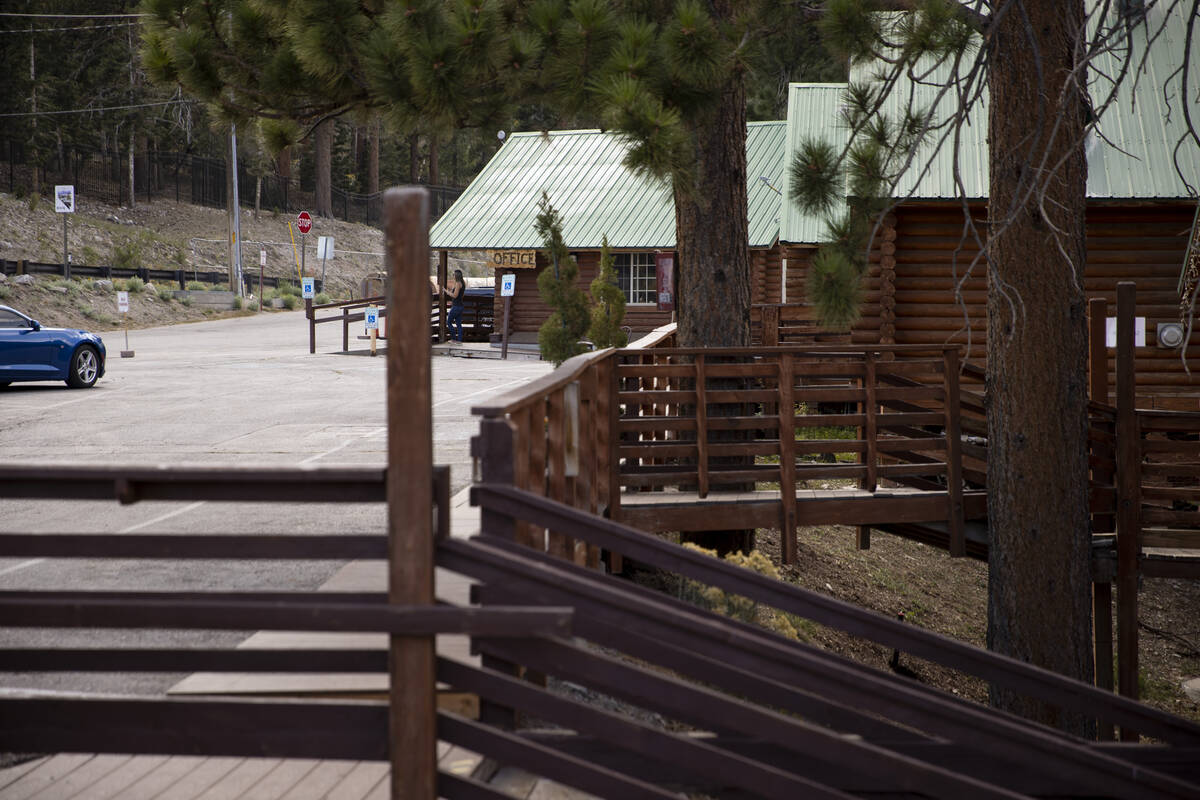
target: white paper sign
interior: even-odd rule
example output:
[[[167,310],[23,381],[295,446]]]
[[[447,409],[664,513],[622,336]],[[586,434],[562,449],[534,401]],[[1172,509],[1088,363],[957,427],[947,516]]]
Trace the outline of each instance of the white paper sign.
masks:
[[[317,257],[323,260],[333,259],[334,254],[334,237],[328,236],[318,236]]]
[[[265,250],[260,249],[260,266],[266,267],[267,262],[267,254]]]
[[[516,278],[515,274],[510,273],[502,275],[501,280],[501,296],[504,297],[514,296],[515,292],[515,282]]]
[[[72,185],[55,185],[55,211],[59,213],[74,213],[75,209],[75,187]]]
[[[311,277],[302,277],[302,297],[305,299],[312,299],[315,295],[315,278]]]
[[[127,291],[119,291],[117,294],[117,304],[119,313],[127,313],[129,310],[129,296]]]
[[[365,309],[364,316],[366,330],[378,330],[378,308],[371,306]]]
[[[1134,343],[1135,347],[1142,347],[1146,346],[1146,317],[1135,317]],[[1117,319],[1113,316],[1106,318],[1106,347],[1113,348],[1117,347]]]

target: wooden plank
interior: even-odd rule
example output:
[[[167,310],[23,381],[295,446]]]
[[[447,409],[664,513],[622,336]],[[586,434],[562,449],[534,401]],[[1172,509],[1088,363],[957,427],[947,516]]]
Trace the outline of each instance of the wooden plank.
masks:
[[[1116,482],[1118,491],[1117,538],[1118,573],[1117,578],[1118,692],[1134,700],[1138,698],[1138,667],[1139,663],[1137,622],[1138,541],[1140,537],[1140,434],[1135,406],[1134,344],[1135,288],[1133,282],[1120,282],[1118,286],[1117,309],[1117,366],[1116,407],[1117,459]],[[1122,741],[1138,741],[1138,732],[1121,727]]]
[[[945,352],[944,376],[946,401],[945,405],[946,421],[945,447],[947,471],[946,476],[948,492],[947,514],[949,539],[949,552],[952,557],[961,557],[966,555],[966,546],[964,528],[964,513],[962,497],[962,467],[960,419],[959,402],[959,352],[957,348],[948,348]]]
[[[191,773],[199,769],[208,759],[189,756],[172,756],[121,791],[120,800],[153,800],[160,797],[164,792]]]
[[[795,423],[796,417],[793,391],[795,380],[793,372],[793,355],[783,352],[778,360],[779,382],[779,455],[780,463],[782,562],[794,565],[798,547],[796,522],[795,473]]]
[[[278,767],[282,762],[278,759],[251,758],[243,759],[235,767],[214,783],[194,800],[228,800],[232,798],[255,797],[251,790],[267,775]]]
[[[709,488],[708,471],[709,452],[707,418],[707,381],[705,356],[702,354],[695,357],[694,366],[694,375],[696,400],[695,415],[697,428],[696,451],[699,494],[701,498],[706,496]]]
[[[513,477],[514,486],[528,489],[530,481],[530,460],[529,451],[531,446],[532,428],[531,417],[532,405],[513,412],[509,418],[514,430]],[[532,547],[534,538],[529,525],[521,520],[516,523],[517,540]]]
[[[529,403],[530,425],[529,466],[528,478],[529,490],[540,496],[546,496],[546,452],[547,448],[546,405],[544,399]],[[546,548],[546,534],[544,529],[527,523],[526,531],[527,545],[542,553]]]
[[[580,490],[579,506],[595,515],[601,506],[599,496],[600,490],[601,460],[600,455],[603,437],[597,411],[598,375],[599,364],[594,362],[580,377],[580,416],[581,468],[576,487]],[[599,568],[601,554],[598,546],[582,542],[581,545],[585,548],[584,563],[591,568]]]
[[[388,307],[397,312],[389,323],[387,362],[388,446],[387,493],[389,512],[389,600],[400,605],[434,604],[432,501],[431,347],[428,326],[428,241],[429,195],[425,188],[390,189],[384,196],[389,293]],[[389,751],[392,796],[409,800],[435,800],[436,796],[436,696],[434,636],[390,637]]]
[[[869,353],[865,355],[863,384],[864,392],[863,411],[865,418],[862,436],[866,443],[866,450],[860,454],[860,461],[866,465],[866,473],[859,487],[873,492],[878,484],[878,463],[879,459],[877,422],[878,406],[876,399],[876,362],[873,354]]]
[[[548,398],[548,437],[547,442],[549,459],[548,497],[559,502],[566,502],[565,445],[565,415],[562,391],[553,391]],[[571,550],[567,539],[561,531],[549,530],[547,552],[559,558],[568,558]]]
[[[358,762],[352,770],[335,786],[327,794],[328,800],[364,800],[374,787],[387,782],[388,767],[386,763],[376,762]]]
[[[1174,549],[1191,549],[1200,550],[1200,529],[1143,528],[1142,532],[1141,543],[1143,547]]]

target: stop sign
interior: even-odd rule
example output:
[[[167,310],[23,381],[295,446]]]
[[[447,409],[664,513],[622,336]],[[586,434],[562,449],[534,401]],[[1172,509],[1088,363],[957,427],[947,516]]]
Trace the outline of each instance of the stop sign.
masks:
[[[298,229],[302,234],[306,234],[311,230],[312,224],[312,219],[308,212],[301,212],[298,216]]]

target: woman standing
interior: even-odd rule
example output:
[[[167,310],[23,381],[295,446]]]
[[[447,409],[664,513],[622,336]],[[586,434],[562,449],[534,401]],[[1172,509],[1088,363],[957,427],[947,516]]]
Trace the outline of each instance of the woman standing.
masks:
[[[453,277],[447,287],[443,287],[439,290],[452,301],[447,318],[451,341],[463,342],[463,338],[462,323],[461,323],[464,307],[465,281],[461,270],[455,270]],[[454,332],[457,327],[457,334]]]

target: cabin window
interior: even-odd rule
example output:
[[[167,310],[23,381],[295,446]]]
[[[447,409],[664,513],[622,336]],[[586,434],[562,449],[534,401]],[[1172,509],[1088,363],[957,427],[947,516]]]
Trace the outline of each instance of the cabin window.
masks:
[[[623,291],[627,304],[653,304],[657,302],[657,285],[654,252],[614,253],[615,267],[618,273],[618,286]]]

